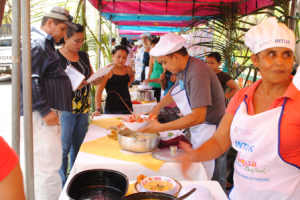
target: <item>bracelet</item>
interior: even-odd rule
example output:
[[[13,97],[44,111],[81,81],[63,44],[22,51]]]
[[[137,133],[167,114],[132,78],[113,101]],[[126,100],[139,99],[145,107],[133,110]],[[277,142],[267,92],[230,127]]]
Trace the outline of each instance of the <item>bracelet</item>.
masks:
[[[101,108],[97,108],[94,110],[101,112]]]

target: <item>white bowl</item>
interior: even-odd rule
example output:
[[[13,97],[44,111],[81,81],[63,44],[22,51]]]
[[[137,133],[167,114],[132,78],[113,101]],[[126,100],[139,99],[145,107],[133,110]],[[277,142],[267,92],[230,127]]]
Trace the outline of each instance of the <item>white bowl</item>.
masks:
[[[173,195],[177,192],[177,188],[176,187],[177,183],[172,179],[167,177],[161,176],[150,176],[152,177],[148,177],[142,180],[141,184],[142,192],[157,192],[164,193],[168,194]],[[173,188],[169,190],[165,191],[155,191],[149,190],[145,188],[144,187],[145,184],[149,182],[153,182],[154,181],[163,181],[171,183],[173,186]]]
[[[189,196],[184,199],[186,200],[200,200],[198,199],[205,200],[213,200],[213,197],[210,192],[209,189],[203,186],[197,185],[189,185],[182,188],[178,195],[178,198],[184,195],[190,191],[194,188],[196,188],[196,191],[194,192]]]
[[[126,122],[121,119],[121,120],[127,128],[133,131],[137,131],[137,130],[146,126],[150,123],[146,122]]]

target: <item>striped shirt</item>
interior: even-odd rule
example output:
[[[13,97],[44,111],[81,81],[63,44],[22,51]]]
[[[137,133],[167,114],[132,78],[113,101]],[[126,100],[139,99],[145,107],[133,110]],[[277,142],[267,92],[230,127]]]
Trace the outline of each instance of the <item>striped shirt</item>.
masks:
[[[32,103],[33,111],[39,112],[42,117],[46,116],[51,110],[49,109],[52,108],[61,111],[65,111],[72,112],[72,88],[71,83],[68,76],[63,69],[60,63],[60,57],[56,54],[54,46],[54,41],[53,37],[42,30],[33,27],[31,31],[31,41],[32,83]],[[21,117],[23,114],[23,101],[22,80],[21,82]],[[22,73],[20,78],[22,79]],[[22,61],[21,66],[22,68]]]

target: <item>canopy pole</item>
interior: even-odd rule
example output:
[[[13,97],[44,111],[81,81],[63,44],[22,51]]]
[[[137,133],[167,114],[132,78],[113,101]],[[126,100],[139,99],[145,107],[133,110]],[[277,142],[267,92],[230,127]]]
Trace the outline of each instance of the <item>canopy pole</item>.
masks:
[[[115,23],[114,28],[114,36],[116,40],[117,38],[117,25]]]
[[[110,48],[110,53],[112,50],[112,17],[110,14],[110,42],[109,40]]]
[[[23,99],[24,123],[25,159],[25,187],[26,199],[34,200],[34,172],[33,151],[33,147],[32,112],[32,90],[31,67],[31,52],[30,17],[30,1],[26,0],[21,0],[21,11],[22,33],[22,68],[23,90]]]
[[[21,17],[20,15],[21,11],[21,4],[20,0],[13,0],[12,3],[13,7],[12,12],[12,77],[11,75],[12,81],[12,147],[20,158],[20,77],[21,73],[20,64],[20,58],[21,54],[20,47],[21,49],[20,41],[21,36],[20,38],[21,30],[20,28],[21,22],[20,23]]]
[[[101,48],[100,46],[102,42],[101,35],[101,31],[102,17],[101,4],[99,1],[99,10],[98,8],[99,12],[99,26],[98,31],[99,29],[98,34],[98,40],[100,45],[98,47],[98,70],[101,66]]]
[[[120,44],[120,35],[119,34],[120,26],[118,26],[117,39],[118,44]]]

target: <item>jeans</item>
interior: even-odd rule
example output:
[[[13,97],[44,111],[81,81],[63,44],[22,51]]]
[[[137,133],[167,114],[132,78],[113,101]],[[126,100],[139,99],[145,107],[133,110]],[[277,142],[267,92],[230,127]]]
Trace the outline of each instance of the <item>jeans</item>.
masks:
[[[61,168],[59,172],[62,179],[63,188],[66,181],[66,176],[68,164],[68,155],[69,153],[70,166],[70,170],[71,170],[73,166],[81,145],[85,137],[87,131],[88,123],[89,113],[72,113],[64,111],[63,110],[61,117],[61,137],[63,152],[62,164]]]
[[[215,159],[215,170],[213,175],[212,180],[215,180],[219,182],[223,190],[226,192],[226,186],[227,168],[227,152],[229,151],[226,151],[226,152],[219,157],[220,158]]]
[[[117,111],[110,111],[104,110],[104,113],[107,114],[131,114],[131,112],[129,110]],[[131,108],[132,113],[133,112],[133,109]]]

